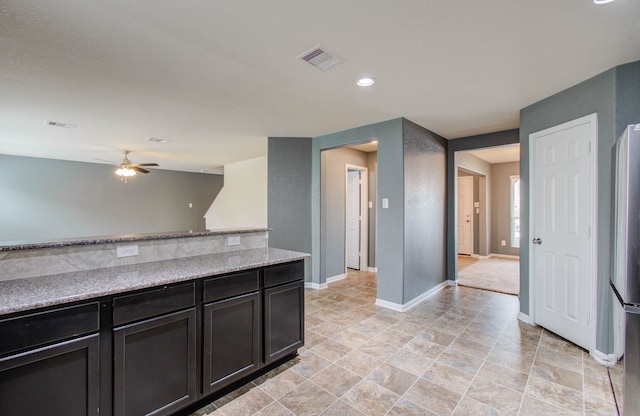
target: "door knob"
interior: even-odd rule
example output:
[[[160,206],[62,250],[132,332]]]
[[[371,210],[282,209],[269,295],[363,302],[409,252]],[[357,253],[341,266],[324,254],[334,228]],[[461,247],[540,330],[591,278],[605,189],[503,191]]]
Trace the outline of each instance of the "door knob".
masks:
[[[535,238],[532,240],[533,244],[538,244],[538,245],[542,244],[542,240],[539,238]]]

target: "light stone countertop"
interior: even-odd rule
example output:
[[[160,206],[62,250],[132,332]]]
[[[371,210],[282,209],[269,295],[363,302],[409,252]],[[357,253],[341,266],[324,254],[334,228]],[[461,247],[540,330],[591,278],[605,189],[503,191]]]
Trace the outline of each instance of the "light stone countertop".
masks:
[[[122,266],[4,281],[0,281],[0,316],[45,307],[101,297],[141,289],[197,279],[205,277],[303,259],[310,256],[304,253],[265,247],[261,248],[166,260]]]
[[[126,234],[92,237],[82,237],[57,240],[37,241],[33,242],[29,241],[0,241],[0,252],[5,251],[27,250],[36,249],[67,247],[129,242],[152,240],[160,240],[209,236],[242,234],[260,232],[267,232],[272,229],[266,228],[230,228],[228,229],[214,229],[202,231],[190,232],[184,231],[138,234]]]

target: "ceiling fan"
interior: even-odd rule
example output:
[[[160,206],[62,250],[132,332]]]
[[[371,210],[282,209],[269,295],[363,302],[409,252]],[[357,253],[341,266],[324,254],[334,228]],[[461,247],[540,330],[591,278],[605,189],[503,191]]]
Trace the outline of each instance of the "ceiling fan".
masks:
[[[149,173],[150,171],[146,169],[142,168],[142,166],[148,167],[149,166],[160,166],[156,163],[133,163],[128,159],[128,155],[132,152],[129,150],[123,150],[124,157],[118,166],[118,169],[114,172],[120,177],[122,181],[127,182],[127,178],[135,175],[137,172],[142,173]]]

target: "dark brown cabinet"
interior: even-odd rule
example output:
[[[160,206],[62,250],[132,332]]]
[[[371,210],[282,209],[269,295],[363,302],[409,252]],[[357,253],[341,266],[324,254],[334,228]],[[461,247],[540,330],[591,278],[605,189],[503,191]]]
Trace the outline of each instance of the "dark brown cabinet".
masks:
[[[304,266],[302,261],[288,264],[264,268],[264,282],[265,286],[264,293],[264,363],[268,364],[294,352],[304,345]]]
[[[193,283],[150,291],[114,300],[114,322],[126,321],[128,317],[143,318],[160,310],[164,312],[187,306],[192,308],[139,321],[115,328],[113,332],[113,401],[114,415],[121,416],[151,415],[158,416],[171,414],[196,400],[197,384],[196,366],[197,362],[196,310]]]
[[[0,415],[39,414],[74,416],[106,416],[172,415],[196,406],[224,389],[267,370],[304,345],[304,264],[301,260],[105,297],[36,312],[31,312],[0,318]]]
[[[98,415],[99,401],[99,338],[98,303],[70,307],[8,319],[0,320],[0,409],[0,415],[41,414],[64,415]],[[77,337],[91,332],[95,333]]]

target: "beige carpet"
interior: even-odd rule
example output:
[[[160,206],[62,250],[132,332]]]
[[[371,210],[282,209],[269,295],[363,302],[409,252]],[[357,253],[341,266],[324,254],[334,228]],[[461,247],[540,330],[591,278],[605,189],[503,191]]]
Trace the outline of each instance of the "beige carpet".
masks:
[[[519,296],[519,261],[515,259],[493,258],[480,260],[459,271],[458,274],[458,285],[482,289]]]

